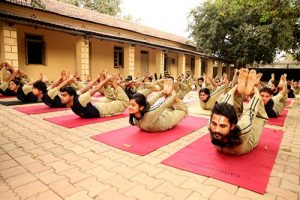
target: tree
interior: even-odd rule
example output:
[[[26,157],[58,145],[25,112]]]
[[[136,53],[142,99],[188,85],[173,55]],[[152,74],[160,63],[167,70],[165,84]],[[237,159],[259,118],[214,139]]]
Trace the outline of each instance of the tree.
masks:
[[[243,66],[247,64],[260,63],[272,63],[278,51],[285,51],[293,54],[296,58],[300,59],[300,0],[207,0],[201,5],[195,8],[190,12],[190,16],[193,22],[188,25],[191,31],[191,35],[197,44],[198,49],[206,53],[225,58],[230,60],[238,66]]]
[[[81,7],[87,8],[98,12],[101,13],[110,15],[115,16],[120,13],[121,10],[120,7],[121,0],[59,0],[67,3],[72,4],[76,6]]]

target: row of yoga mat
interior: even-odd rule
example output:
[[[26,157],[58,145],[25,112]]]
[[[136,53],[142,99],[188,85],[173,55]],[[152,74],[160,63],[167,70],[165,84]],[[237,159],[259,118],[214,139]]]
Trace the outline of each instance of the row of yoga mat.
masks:
[[[64,127],[69,128],[74,128],[80,126],[106,121],[124,117],[128,116],[128,112],[127,110],[122,114],[121,114],[109,117],[102,118],[84,119],[81,118],[74,114],[66,115],[55,117],[49,118],[45,118],[45,120]],[[70,108],[49,108],[48,106],[44,105],[35,105],[33,106],[17,107],[13,108],[21,112],[29,115],[34,114],[38,114],[67,110]],[[268,120],[266,124],[278,126],[283,126],[285,120],[287,116],[288,111],[289,110],[285,109],[278,118],[273,118]]]
[[[264,128],[258,146],[250,153],[240,156],[231,156],[218,152],[212,144],[211,145],[209,134],[206,134],[187,146],[177,152],[161,162],[164,164],[176,168],[198,174],[218,179],[259,193],[264,194],[269,180],[270,174],[276,158],[280,145],[283,133],[282,131],[276,131],[268,128]],[[189,134],[198,129],[207,125],[209,120],[197,117],[188,116],[173,129],[160,133],[147,133],[134,126],[130,126],[92,136],[92,139],[119,149],[138,155],[144,156]],[[109,117],[89,119],[83,119],[73,114],[49,118],[45,118],[47,121],[69,128],[126,117],[129,113],[125,113]],[[15,107],[16,110],[29,114],[34,114],[51,111],[57,111],[62,109],[55,109],[49,108],[43,105],[36,105],[35,108],[30,107]],[[283,124],[287,111],[286,109],[282,114],[281,118],[277,118],[276,121],[281,121],[280,124]]]

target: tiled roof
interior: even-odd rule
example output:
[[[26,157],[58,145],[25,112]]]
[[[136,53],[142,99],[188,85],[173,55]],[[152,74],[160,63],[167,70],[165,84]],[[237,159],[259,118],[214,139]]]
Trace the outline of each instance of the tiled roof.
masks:
[[[103,14],[87,9],[78,7],[73,5],[58,1],[52,0],[40,0],[42,5],[44,6],[44,10],[50,12],[60,15],[88,21],[100,24],[132,31],[145,35],[151,36],[159,38],[173,41],[187,45],[196,46],[192,42],[183,37],[174,34],[163,32],[153,28],[141,25],[134,23],[115,17]],[[5,0],[12,3],[19,4],[29,7],[33,7],[30,0]],[[34,8],[38,8],[35,5]]]

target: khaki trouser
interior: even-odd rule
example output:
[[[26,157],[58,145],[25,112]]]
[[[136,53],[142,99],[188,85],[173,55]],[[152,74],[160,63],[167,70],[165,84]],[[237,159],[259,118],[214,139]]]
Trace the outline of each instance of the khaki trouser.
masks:
[[[129,101],[129,100],[126,94],[122,88],[120,87],[118,87],[115,91],[114,100],[113,100],[106,102],[97,102],[93,105],[99,110],[101,117],[114,115],[122,113],[127,108]]]
[[[249,103],[245,107],[243,111],[241,119],[238,121],[237,125],[241,132],[241,136],[242,144],[239,145],[233,148],[225,148],[220,149],[225,153],[236,155],[244,154],[249,152],[257,146],[261,133],[262,133],[265,122],[268,118],[266,113],[264,109],[264,105],[262,101],[259,93],[256,93],[251,99]],[[235,97],[231,90],[224,98],[224,102],[226,102],[234,106],[237,111],[242,109],[240,101],[242,102],[240,97],[236,98]]]
[[[172,128],[177,124],[185,117],[187,116],[188,110],[187,106],[180,100],[179,102],[175,103],[174,104],[174,100],[176,97],[176,92],[174,91],[171,96],[170,96],[163,102],[155,108],[151,107],[151,108],[137,124],[141,129],[146,131],[153,132],[157,132],[164,131],[168,130]],[[163,94],[161,93],[156,94],[158,95],[153,96],[152,102],[150,99],[150,104],[152,103],[153,105],[154,100],[159,98]]]
[[[178,83],[178,85],[179,91],[175,91],[177,92],[177,96],[181,99],[183,99],[186,94],[191,91],[191,86],[189,84],[185,83]]]
[[[282,92],[279,92],[278,94],[273,97],[272,98],[274,102],[274,104],[273,108],[277,115],[278,117],[282,111],[283,111],[286,106],[286,102],[288,97],[287,94],[283,95]],[[287,92],[287,86],[285,85],[286,90]]]
[[[8,83],[6,82],[2,82],[0,85],[0,89],[3,91],[5,91],[8,87]]]
[[[100,102],[104,102],[107,103],[115,100],[115,97],[114,90],[115,89],[111,88],[111,86],[107,86],[109,87],[102,87],[99,92],[104,94],[105,98],[100,100],[102,101]]]

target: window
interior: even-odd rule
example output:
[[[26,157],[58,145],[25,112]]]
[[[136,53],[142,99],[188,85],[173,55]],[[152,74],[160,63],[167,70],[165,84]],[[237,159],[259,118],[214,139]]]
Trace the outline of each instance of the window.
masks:
[[[40,64],[44,65],[45,63],[45,44],[43,36],[34,35],[26,34],[25,37],[25,44],[26,60],[26,64]]]
[[[120,68],[120,67],[122,68],[124,64],[124,54],[123,47],[114,47],[114,68]]]

